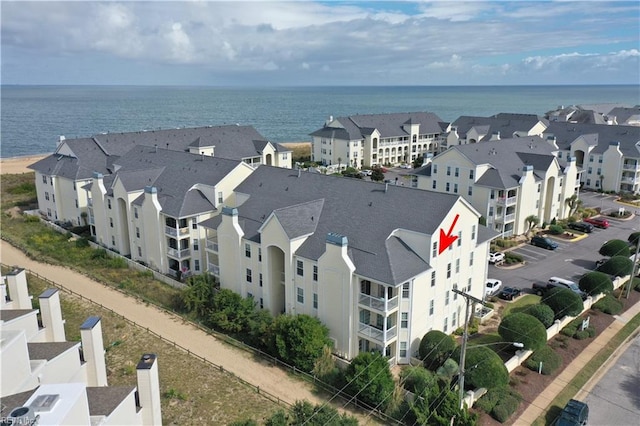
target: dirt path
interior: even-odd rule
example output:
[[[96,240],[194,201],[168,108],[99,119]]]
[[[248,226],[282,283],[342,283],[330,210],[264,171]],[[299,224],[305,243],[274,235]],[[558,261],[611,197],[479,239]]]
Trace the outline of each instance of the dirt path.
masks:
[[[2,263],[29,269],[122,315],[170,341],[175,342],[195,354],[221,366],[241,378],[292,404],[297,400],[304,399],[314,403],[323,403],[323,400],[314,395],[312,386],[307,383],[291,378],[282,370],[264,361],[255,359],[248,353],[225,344],[175,316],[148,305],[139,302],[135,299],[92,280],[87,277],[68,268],[42,263],[29,259],[20,251],[5,241],[1,241],[0,259]],[[360,424],[376,424],[374,420],[358,416]]]

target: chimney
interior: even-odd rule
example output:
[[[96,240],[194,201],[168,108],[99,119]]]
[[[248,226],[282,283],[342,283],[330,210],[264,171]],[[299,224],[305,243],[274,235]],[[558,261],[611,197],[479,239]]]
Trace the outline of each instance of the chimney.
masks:
[[[57,289],[47,289],[39,296],[39,300],[41,317],[44,328],[46,342],[65,342],[66,340],[64,326],[64,321],[62,317],[59,293]]]
[[[59,146],[63,143],[66,139],[64,135],[60,135],[56,146],[58,147]]]
[[[5,275],[8,283],[9,295],[12,301],[12,309],[33,309],[31,299],[28,293],[27,283],[25,270],[22,268],[16,268]]]
[[[86,364],[87,386],[107,386],[107,380],[103,341],[100,318],[96,316],[91,316],[80,326],[83,353]]]
[[[142,409],[142,425],[162,425],[161,402],[157,358],[156,354],[144,354],[137,365],[137,384],[139,399],[139,403]]]

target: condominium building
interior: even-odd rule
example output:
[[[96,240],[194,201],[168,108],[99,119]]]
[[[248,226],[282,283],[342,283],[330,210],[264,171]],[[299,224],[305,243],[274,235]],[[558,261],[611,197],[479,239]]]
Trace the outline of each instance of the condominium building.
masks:
[[[556,157],[557,147],[538,136],[532,136],[455,146],[436,156],[426,165],[411,172],[413,187],[426,190],[455,194],[465,198],[486,220],[487,226],[505,236],[523,234],[527,229],[526,218],[532,215],[547,223],[554,219],[566,218],[570,213],[566,200],[579,190],[579,171],[572,156]]]
[[[378,165],[395,165],[403,163],[410,163],[424,154],[437,152],[441,138],[447,126],[437,115],[428,112],[359,115],[345,117],[329,118],[323,127],[311,133],[313,161],[326,165],[343,165],[357,168]]]
[[[255,170],[252,166],[243,161],[172,151],[151,146],[137,145],[121,157],[113,160],[107,167],[108,174],[95,173],[90,183],[82,188],[87,192],[89,219],[92,233],[97,243],[161,272],[179,276],[203,272],[206,259],[204,252],[205,232],[197,224],[216,215],[222,206],[232,202],[233,189]]]
[[[640,193],[640,127],[602,124],[585,124],[558,122],[552,122],[544,133],[545,139],[551,144],[557,146],[557,155],[559,160],[575,157],[577,169],[581,171],[580,184],[582,188],[607,191]]]
[[[260,167],[235,189],[235,203],[223,208],[222,214],[201,223],[207,232],[208,270],[220,279],[220,285],[246,297],[252,296],[260,308],[268,309],[273,314],[307,314],[318,318],[329,327],[336,354],[349,360],[362,351],[379,350],[394,362],[408,363],[426,332],[435,329],[450,333],[464,323],[464,300],[451,290],[457,288],[482,299],[487,271],[488,242],[497,234],[478,224],[480,213],[459,196],[359,180],[269,167]]]
[[[136,145],[149,146],[171,151],[238,160],[242,161],[254,167],[263,164],[291,168],[291,151],[281,145],[268,141],[251,126],[227,125],[221,126],[99,134],[87,138],[67,139],[61,137],[53,154],[29,166],[36,172],[36,186],[39,208],[42,215],[52,221],[65,222],[80,226],[87,224],[87,193],[81,188],[92,181],[94,173],[105,175],[110,174],[109,166],[115,159],[123,157]]]
[[[556,109],[548,112],[544,115],[552,122],[562,122],[588,124],[602,124],[617,125],[640,126],[640,105],[631,107],[620,104],[585,104],[581,105],[560,106]]]
[[[0,370],[0,395],[1,399],[0,414],[3,424],[80,425],[162,425],[162,419],[157,357],[153,354],[144,354],[137,366],[137,386],[108,386],[100,317],[89,317],[82,325],[80,331],[81,341],[66,342],[58,289],[47,289],[38,297],[39,309],[34,309],[28,292],[25,270],[15,269],[0,281]]]

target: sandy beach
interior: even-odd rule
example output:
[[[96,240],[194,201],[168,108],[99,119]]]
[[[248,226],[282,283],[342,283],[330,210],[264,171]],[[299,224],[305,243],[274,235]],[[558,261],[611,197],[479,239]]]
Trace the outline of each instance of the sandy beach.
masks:
[[[50,154],[41,154],[43,155],[38,155],[0,159],[0,174],[17,174],[24,173],[33,172],[33,170],[28,169],[28,166],[45,157]]]

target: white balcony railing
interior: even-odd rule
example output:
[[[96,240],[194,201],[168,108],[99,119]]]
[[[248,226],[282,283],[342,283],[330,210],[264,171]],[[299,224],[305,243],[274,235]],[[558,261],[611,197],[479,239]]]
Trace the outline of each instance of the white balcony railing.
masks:
[[[496,201],[497,204],[502,205],[510,206],[511,205],[515,205],[517,201],[517,197],[515,196],[511,197],[498,197]]]
[[[220,273],[220,271],[219,266],[211,263],[208,263],[208,272],[214,275],[215,276],[219,277]]]
[[[93,202],[92,198],[88,198],[87,201],[87,205],[89,206],[93,206]]]
[[[359,293],[359,304],[369,308],[371,308],[381,312],[388,312],[398,307],[398,296],[388,299],[381,297],[376,297],[362,293]]]
[[[505,223],[509,222],[513,222],[515,219],[515,214],[508,214],[504,217],[504,221]]]
[[[629,170],[636,171],[640,170],[640,165],[638,164],[625,164],[627,163],[623,164],[623,170]]]
[[[172,236],[177,237],[177,229],[172,227],[166,226],[165,227],[165,233],[168,235]]]
[[[206,248],[211,251],[216,252],[218,252],[218,244],[217,240],[207,240],[206,243]]]
[[[386,330],[381,330],[377,328],[367,324],[359,323],[359,334],[362,336],[378,342],[383,346],[387,345],[389,340],[394,339],[397,335],[397,328],[398,327],[394,326]]]
[[[189,257],[190,255],[191,250],[189,248],[178,250],[180,249],[168,248],[168,254],[173,257],[179,259]]]

